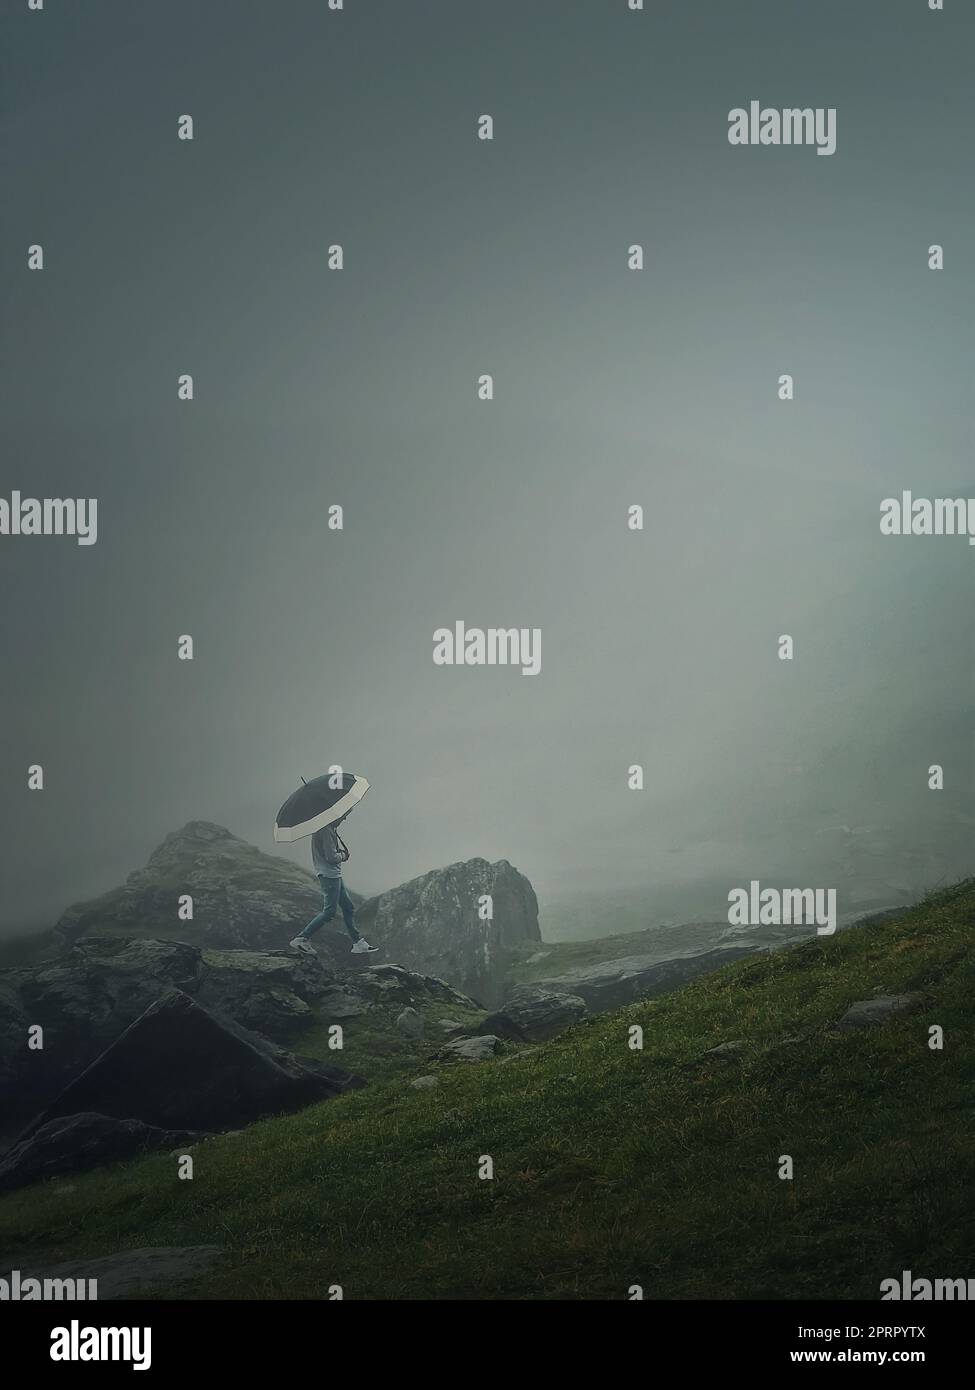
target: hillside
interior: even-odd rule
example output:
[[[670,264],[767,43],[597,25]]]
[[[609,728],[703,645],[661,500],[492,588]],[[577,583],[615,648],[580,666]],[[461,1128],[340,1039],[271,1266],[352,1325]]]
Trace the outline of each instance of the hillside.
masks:
[[[486,1062],[444,1069],[432,1090],[412,1091],[401,1077],[198,1146],[193,1182],[177,1181],[175,1158],[166,1155],[24,1190],[0,1200],[0,1251],[18,1261],[104,1255],[142,1246],[219,1244],[226,1252],[213,1274],[170,1291],[179,1297],[322,1298],[338,1282],[347,1298],[622,1299],[636,1282],[648,1298],[877,1298],[879,1281],[906,1268],[930,1275],[966,1275],[975,1225],[969,1200],[975,1164],[970,1138],[975,1094],[972,937],[975,932],[975,880],[929,898],[903,915],[732,964],[661,999],[590,1019],[549,1043]],[[916,993],[918,1007],[878,1026],[842,1031],[835,1025],[852,1003],[877,995]],[[493,1181],[477,1179],[478,1160],[489,1153],[495,1165]],[[795,1160],[794,1181],[776,1176],[783,1153]],[[643,1051],[626,1046],[633,1023],[644,1028]],[[930,1050],[928,1028],[944,1027],[944,1050]],[[708,1048],[739,1041],[742,1048],[707,1058]],[[342,1061],[355,1067],[354,1043]]]

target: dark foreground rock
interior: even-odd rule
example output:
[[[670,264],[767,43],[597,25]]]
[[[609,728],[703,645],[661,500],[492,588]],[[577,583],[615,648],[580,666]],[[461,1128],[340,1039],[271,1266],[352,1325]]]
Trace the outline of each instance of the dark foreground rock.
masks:
[[[578,995],[560,991],[539,989],[526,986],[514,991],[500,1010],[488,1016],[478,1031],[518,1041],[533,1041],[549,1039],[564,1031],[587,1015],[589,1010],[585,1000]]]
[[[206,1132],[160,1129],[132,1118],[120,1119],[90,1112],[52,1119],[7,1152],[0,1161],[0,1192],[10,1191],[45,1178],[83,1171],[104,1164],[129,1160],[148,1152],[196,1143],[207,1137]]]
[[[119,937],[108,933],[81,939],[59,959],[0,971],[0,1110],[4,1127],[16,1128],[45,1106],[154,1002],[174,987],[247,1028],[281,1042],[288,1042],[309,1021],[338,1022],[365,1012],[370,1003],[327,967],[326,961],[286,950],[270,952],[212,950],[179,941]],[[28,1029],[43,1028],[43,1049],[28,1048]],[[409,982],[414,994],[422,993],[422,977]],[[366,993],[378,993],[379,982],[364,985]]]
[[[221,1130],[239,1128],[265,1116],[293,1111],[365,1084],[363,1080],[339,1068],[300,1058],[230,1021],[212,1013],[181,991],[175,990],[153,1004],[49,1106],[25,1131],[30,1135],[51,1119],[91,1111],[120,1119],[135,1118],[164,1129]]]

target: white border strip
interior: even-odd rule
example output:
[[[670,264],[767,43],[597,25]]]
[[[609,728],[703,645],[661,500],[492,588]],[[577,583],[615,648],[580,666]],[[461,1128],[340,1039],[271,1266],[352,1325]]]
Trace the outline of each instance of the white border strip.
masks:
[[[353,784],[349,791],[330,808],[310,820],[291,827],[281,827],[275,822],[273,836],[275,842],[292,842],[311,835],[328,825],[333,823],[350,810],[362,799],[370,785],[365,778],[356,776]]]

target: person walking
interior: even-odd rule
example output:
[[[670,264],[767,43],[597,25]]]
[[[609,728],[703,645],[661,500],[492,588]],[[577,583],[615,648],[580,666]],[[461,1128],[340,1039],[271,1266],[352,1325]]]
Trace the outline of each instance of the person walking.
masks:
[[[355,954],[371,953],[380,949],[373,946],[359,933],[355,923],[355,907],[343,881],[342,870],[349,857],[349,850],[339,835],[337,827],[344,820],[344,816],[335,823],[324,827],[311,837],[313,867],[322,887],[323,905],[321,910],[290,943],[292,947],[307,954],[318,955],[310,939],[341,910],[346,930],[352,942],[351,951]]]

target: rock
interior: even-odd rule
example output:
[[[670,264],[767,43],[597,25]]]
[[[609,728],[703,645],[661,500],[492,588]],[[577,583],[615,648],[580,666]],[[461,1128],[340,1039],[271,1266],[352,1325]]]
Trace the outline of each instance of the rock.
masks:
[[[507,1064],[527,1057],[541,1050],[536,1046],[522,1048],[517,1052],[509,1053],[500,1057],[499,1064]]]
[[[589,1011],[585,1001],[579,995],[562,992],[522,987],[514,992],[500,1010],[488,1016],[479,1031],[521,1041],[548,1039],[564,1031],[585,1017]]]
[[[746,1043],[742,1040],[733,1040],[716,1046],[706,1050],[702,1055],[704,1058],[724,1058],[736,1055],[744,1050]]]
[[[207,949],[202,952],[203,971],[199,985],[188,992],[207,1007],[223,1012],[245,1027],[281,1040],[289,1038],[317,1014],[328,1020],[352,1017],[365,1011],[366,1005],[343,987],[323,962],[294,952],[220,951]]]
[[[412,970],[443,977],[469,996],[491,1007],[500,1004],[509,949],[527,942],[540,942],[537,901],[530,882],[504,859],[493,864],[479,858],[432,871],[364,903],[357,914],[362,931],[392,957]],[[493,920],[483,922],[478,915],[480,897],[489,893],[493,902]]]
[[[434,1089],[439,1083],[439,1078],[435,1075],[424,1075],[411,1080],[409,1084],[413,1089],[421,1090]]]
[[[51,1120],[5,1153],[0,1162],[0,1192],[10,1191],[43,1178],[83,1171],[103,1164],[128,1160],[150,1151],[198,1142],[208,1135],[195,1131],[176,1131],[157,1128],[135,1119],[119,1119],[96,1113],[85,1112]]]
[[[492,1058],[501,1046],[501,1040],[493,1035],[481,1036],[466,1038],[447,1043],[440,1051],[438,1055],[441,1060],[450,1061],[480,1062]]]
[[[922,996],[918,993],[908,993],[901,995],[885,995],[855,1002],[839,1020],[837,1027],[844,1030],[880,1025],[896,1014],[914,1011],[921,1006]]]
[[[614,1009],[631,1002],[667,992],[700,975],[711,972],[743,956],[755,953],[752,945],[739,948],[716,949],[698,952],[690,951],[666,960],[653,956],[629,956],[574,968],[556,977],[535,982],[533,988],[545,992],[580,996],[594,1013]]]
[[[193,921],[179,923],[180,931],[192,945],[218,950],[280,951],[321,906],[321,889],[311,872],[278,855],[266,854],[214,823],[194,820],[166,838],[142,868],[129,875],[125,883],[98,898],[71,906],[56,923],[55,935],[66,947],[97,930],[126,937],[166,937],[173,931],[180,894],[193,897]],[[416,972],[445,978],[464,993],[497,1005],[508,946],[540,941],[537,901],[529,881],[506,861],[475,859],[434,870],[363,904],[353,892],[363,930],[391,959]],[[314,942],[328,969],[357,977],[370,958],[350,957],[347,937],[340,921],[321,930]],[[304,1010],[289,996],[273,1009],[278,1027],[297,1023]],[[478,914],[479,899],[485,893],[493,897],[493,920],[483,923]]]
[[[319,1012],[327,1022],[338,1021],[358,1016],[366,1012],[370,1006],[357,995],[347,989],[338,988],[325,994],[319,1002]]]
[[[219,825],[195,820],[167,837],[150,857],[145,867],[129,875],[124,884],[101,897],[69,907],[54,929],[66,945],[96,929],[118,932],[128,936],[166,936],[173,930],[178,897],[185,893],[193,897],[194,920],[180,923],[180,932],[196,944],[220,948],[274,949],[286,947],[289,940],[321,907],[321,889],[312,873],[279,856],[265,854]],[[336,930],[324,929],[315,942],[333,968],[348,954],[348,940],[340,922]]]
[[[422,1037],[424,1030],[424,1020],[417,1010],[411,1007],[407,1007],[396,1017],[396,1027],[407,1037],[414,1039]]]
[[[354,985],[355,992],[364,996],[369,1002],[388,1006],[397,1004],[410,1007],[424,1001],[441,1001],[474,1009],[478,1008],[475,1001],[461,993],[438,977],[422,975],[397,964],[374,966],[356,975]]]
[[[212,1130],[238,1128],[266,1115],[291,1112],[366,1083],[344,1070],[299,1058],[227,1019],[212,1013],[176,989],[152,1005],[43,1112],[27,1129],[31,1135],[50,1119],[90,1111],[123,1119],[133,1116],[159,1128]]]
[[[527,957],[526,964],[535,964],[551,956],[552,952],[550,951],[538,951]]]
[[[105,937],[82,940],[60,960],[42,961],[34,965],[0,971],[0,1112],[14,1127],[35,1114],[151,1004],[172,986],[193,994],[201,985],[204,972],[200,950],[186,943]],[[27,1048],[27,1025],[43,1027],[44,1049],[33,1052]]]
[[[13,1269],[19,1269],[21,1285],[26,1278],[67,1280],[97,1280],[97,1298],[99,1302],[115,1299],[130,1298],[142,1290],[179,1284],[205,1275],[224,1254],[221,1247],[208,1245],[180,1247],[149,1247],[95,1259],[45,1264],[32,1257],[22,1260],[0,1262],[0,1276],[8,1280]]]
[[[212,1010],[223,1012],[245,1027],[284,1042],[313,1017],[328,1023],[362,1014],[369,1007],[319,960],[292,952],[215,951],[182,942],[124,938],[107,934],[79,939],[61,959],[0,971],[0,1111],[13,1126],[29,1119],[102,1052],[148,1007],[174,986]],[[40,1025],[44,1030],[44,1050],[32,1051],[26,1047],[28,1025]],[[421,993],[422,977],[415,977],[414,993]]]
[[[475,1010],[474,1002],[438,978],[424,976],[395,965],[376,966],[357,975],[353,984],[335,974],[325,960],[291,951],[232,951],[198,947],[188,943],[104,935],[81,938],[61,959],[0,971],[0,1108],[4,1128],[12,1131],[35,1115],[117,1039],[142,1012],[174,986],[213,1012],[288,1046],[308,1022],[328,1024],[360,1016],[376,1005],[422,1010],[431,1002]],[[45,1048],[34,1051],[27,1048],[29,1025],[43,1026]]]
[[[447,1034],[465,1033],[469,1031],[468,1026],[458,1020],[448,1019],[439,1020],[438,1026]]]

